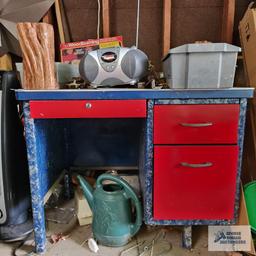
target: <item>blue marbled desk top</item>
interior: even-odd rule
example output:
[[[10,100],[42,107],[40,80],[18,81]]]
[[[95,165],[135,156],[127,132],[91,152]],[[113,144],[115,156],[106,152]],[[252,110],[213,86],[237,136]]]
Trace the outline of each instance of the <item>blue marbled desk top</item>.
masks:
[[[92,89],[60,90],[22,90],[24,89],[15,90],[16,98],[21,101],[36,100],[61,100],[92,99],[135,99],[194,99],[209,98],[213,99],[218,98],[253,98],[254,88],[240,88],[217,89],[151,89]]]

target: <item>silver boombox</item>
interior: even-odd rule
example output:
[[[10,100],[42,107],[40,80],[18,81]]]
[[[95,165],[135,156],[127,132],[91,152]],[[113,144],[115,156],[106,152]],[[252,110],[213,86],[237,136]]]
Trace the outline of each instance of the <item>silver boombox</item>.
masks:
[[[148,58],[146,54],[140,50],[135,47],[128,48],[126,47],[117,47],[113,48],[108,48],[100,49],[89,52],[85,54],[80,63],[79,68],[80,75],[87,81],[91,84],[97,86],[112,86],[128,84],[132,85],[136,83],[141,79],[147,75],[148,67]]]

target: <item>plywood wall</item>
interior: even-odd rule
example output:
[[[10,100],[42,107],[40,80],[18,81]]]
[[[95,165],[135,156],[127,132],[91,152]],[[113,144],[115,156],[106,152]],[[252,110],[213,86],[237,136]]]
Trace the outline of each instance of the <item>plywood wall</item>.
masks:
[[[175,47],[187,43],[192,43],[199,40],[205,40],[213,42],[217,42],[221,41],[221,33],[223,14],[223,4],[225,0],[172,0],[171,37],[171,47]],[[153,63],[157,68],[157,70],[161,70],[162,47],[163,7],[163,0],[141,0],[141,9],[140,28],[139,47],[148,54]],[[71,40],[74,41],[84,40],[97,37],[97,0],[63,0],[63,4],[67,15],[68,23],[71,33]],[[137,0],[110,0],[110,35],[123,35],[124,39],[125,46],[131,46],[135,44],[136,24],[136,16]],[[238,22],[242,16],[245,9],[249,1],[245,0],[236,0],[237,7],[235,15],[234,42],[239,43],[237,31]]]

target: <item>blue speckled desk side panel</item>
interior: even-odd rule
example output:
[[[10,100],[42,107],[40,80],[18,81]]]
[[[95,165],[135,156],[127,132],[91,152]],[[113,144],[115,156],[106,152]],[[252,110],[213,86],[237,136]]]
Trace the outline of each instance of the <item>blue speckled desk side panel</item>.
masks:
[[[35,120],[30,117],[30,110],[28,101],[23,103],[23,108],[25,120],[25,127],[27,151],[29,168],[30,183],[34,228],[36,251],[40,253],[45,251],[46,236],[45,229],[44,202],[44,196],[53,184],[64,168],[68,166],[67,159],[67,148],[65,144],[65,131],[63,123],[66,120]]]
[[[236,189],[234,218],[231,220],[166,220],[154,220],[153,215],[153,171],[153,107],[152,103],[148,107],[148,116],[146,126],[145,158],[144,164],[140,168],[140,172],[144,172],[144,174],[140,174],[144,200],[144,220],[146,224],[153,225],[183,225],[187,226],[194,225],[219,225],[232,224],[236,223],[238,215],[240,196],[240,184],[241,168],[243,148],[243,143],[245,123],[246,113],[247,99],[243,98],[244,99],[190,99],[186,100],[182,99],[166,100],[155,100],[153,104],[240,104],[240,113],[239,120],[238,139],[239,153],[236,184]]]
[[[240,202],[240,189],[241,175],[242,169],[243,149],[244,142],[245,126],[246,116],[247,104],[247,100],[246,98],[242,98],[241,100],[240,98],[240,110],[239,119],[238,136],[238,140],[239,152],[237,172],[236,187],[235,209],[234,211],[235,213],[235,222],[234,220],[235,224],[238,218]]]
[[[64,119],[60,120],[54,119],[34,119],[35,128],[35,132],[37,144],[38,162],[38,167],[40,168],[41,178],[41,186],[43,195],[45,195],[53,184],[54,182],[59,176],[63,170],[69,167],[67,149],[68,145],[66,143],[67,139],[67,127]]]
[[[143,196],[144,217],[146,222],[150,215],[152,210],[152,196],[153,178],[152,180],[153,174],[153,135],[152,137],[153,131],[153,110],[154,102],[153,100],[149,100],[147,104],[147,114],[146,125],[141,145],[142,147],[140,156],[139,171],[141,189]]]
[[[25,102],[23,104],[23,109],[25,120],[25,127],[26,141],[27,151],[29,170],[29,174],[31,193],[31,197],[33,217],[34,233],[34,237],[36,245],[36,252],[41,253],[45,251],[46,236],[45,224],[44,206],[43,193],[41,187],[41,183],[38,160],[39,156],[38,154],[37,147],[36,130],[34,120],[30,118],[30,114],[29,103]]]

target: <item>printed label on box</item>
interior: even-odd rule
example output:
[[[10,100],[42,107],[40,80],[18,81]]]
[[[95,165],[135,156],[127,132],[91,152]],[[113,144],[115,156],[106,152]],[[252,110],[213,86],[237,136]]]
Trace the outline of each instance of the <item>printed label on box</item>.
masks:
[[[66,43],[64,43],[60,45],[61,60],[62,63],[73,64],[79,64],[81,60],[85,53],[94,50],[101,48],[118,47],[123,46],[123,40],[122,36],[118,36],[114,37],[97,39],[90,39],[85,41]]]
[[[211,251],[250,251],[251,249],[251,233],[250,226],[246,225],[233,225],[229,226],[209,226],[208,229],[208,250]]]

